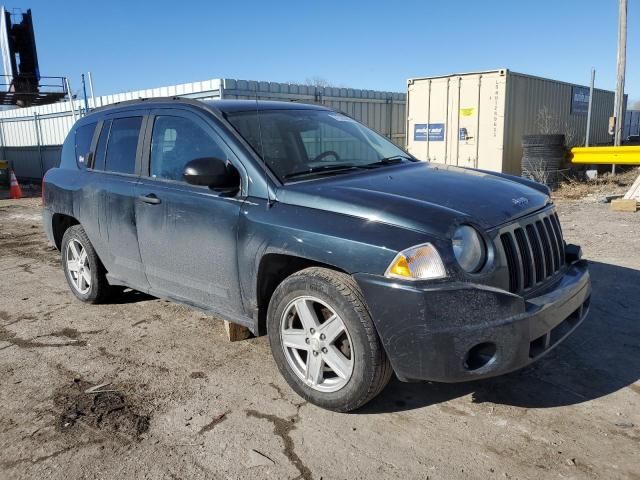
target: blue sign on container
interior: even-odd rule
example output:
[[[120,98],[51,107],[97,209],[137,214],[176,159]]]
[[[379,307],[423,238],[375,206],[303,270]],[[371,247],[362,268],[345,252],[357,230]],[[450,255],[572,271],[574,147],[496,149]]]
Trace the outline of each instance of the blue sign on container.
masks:
[[[586,87],[572,86],[571,95],[572,95],[571,102],[571,114],[580,115],[586,115],[588,112],[588,108],[590,92],[590,89]]]
[[[444,141],[445,127],[445,123],[434,123],[432,124],[415,124],[414,129],[414,141]]]

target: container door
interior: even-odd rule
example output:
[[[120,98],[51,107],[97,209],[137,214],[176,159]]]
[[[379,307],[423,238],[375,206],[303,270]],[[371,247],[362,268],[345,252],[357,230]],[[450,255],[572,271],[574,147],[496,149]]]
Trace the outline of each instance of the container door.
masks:
[[[417,80],[409,85],[407,146],[408,151],[418,159],[440,163],[447,163],[448,151],[448,121],[450,106],[448,101],[450,78]]]
[[[453,141],[455,146],[455,164],[463,167],[474,168],[478,168],[478,141],[479,133],[478,128],[480,88],[480,77],[476,76],[458,78],[457,93],[458,98],[455,110],[456,118],[456,137]]]

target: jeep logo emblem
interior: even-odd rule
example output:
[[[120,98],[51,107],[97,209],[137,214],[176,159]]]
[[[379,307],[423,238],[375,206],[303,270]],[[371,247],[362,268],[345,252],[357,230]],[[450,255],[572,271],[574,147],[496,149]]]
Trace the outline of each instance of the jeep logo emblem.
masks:
[[[528,203],[528,199],[524,197],[521,197],[517,198],[513,198],[512,201],[514,205],[524,207],[522,206],[526,206]]]

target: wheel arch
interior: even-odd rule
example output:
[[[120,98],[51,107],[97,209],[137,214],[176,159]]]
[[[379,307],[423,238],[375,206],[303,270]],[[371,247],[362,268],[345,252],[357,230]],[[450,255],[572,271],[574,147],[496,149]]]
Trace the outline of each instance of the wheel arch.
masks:
[[[288,277],[295,273],[310,267],[321,267],[347,274],[349,273],[336,266],[307,258],[290,254],[278,253],[267,253],[261,258],[258,270],[256,288],[257,302],[258,326],[257,330],[259,335],[265,335],[267,331],[267,313],[270,301],[276,288]]]
[[[67,229],[75,225],[79,225],[80,223],[75,217],[68,215],[59,213],[55,213],[52,217],[52,231],[55,247],[59,250],[61,249],[62,241],[63,236]]]

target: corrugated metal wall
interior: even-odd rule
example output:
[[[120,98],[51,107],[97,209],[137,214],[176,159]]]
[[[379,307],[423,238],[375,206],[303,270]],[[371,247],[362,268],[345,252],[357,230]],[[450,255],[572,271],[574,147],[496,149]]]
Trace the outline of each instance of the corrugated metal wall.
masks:
[[[587,114],[571,113],[573,84],[513,72],[509,72],[507,79],[505,114],[505,138],[503,163],[505,172],[520,172],[522,153],[522,136],[527,134],[556,133],[565,134],[568,146],[585,145]],[[613,114],[614,92],[594,89],[590,138],[590,145],[609,142],[611,138],[608,132],[608,119]]]
[[[38,140],[40,145],[61,145],[74,122],[70,101],[43,106],[8,110],[0,112],[0,138],[2,147],[18,147],[38,145]],[[222,80],[218,79],[122,93],[97,97],[94,102],[89,98],[89,108],[99,107],[119,102],[141,98],[181,96],[188,98],[219,98]],[[73,104],[77,116],[84,106],[84,102],[76,99]]]
[[[178,96],[195,99],[215,99],[219,98],[275,100],[322,104],[350,115],[403,147],[405,143],[405,94],[401,93],[329,87],[315,87],[306,85],[226,79],[214,79],[205,81],[96,97],[95,108],[118,102],[142,98]],[[32,166],[40,164],[40,152],[45,150],[22,147],[60,146],[74,122],[70,101],[51,105],[10,110],[0,112],[0,144],[3,156],[13,164],[19,177],[24,170],[23,177],[31,178]],[[74,105],[77,115],[83,106],[83,102],[75,100]],[[95,104],[89,99],[89,107],[93,108]],[[30,166],[18,166],[19,161]],[[37,157],[27,160],[29,154]]]
[[[136,99],[169,96],[178,96],[197,99],[212,99],[221,98],[274,100],[322,104],[348,114],[402,146],[405,144],[405,103],[406,95],[402,93],[327,87],[315,87],[306,85],[226,79],[215,79],[206,81],[96,97],[95,106],[99,107],[117,102]],[[28,146],[37,144],[36,129],[36,117],[40,132],[40,145],[61,145],[73,122],[69,101],[52,105],[10,110],[0,112],[0,123],[2,146]],[[82,107],[83,103],[77,100],[73,103],[77,112]],[[93,109],[93,102],[89,99],[89,106]]]
[[[398,145],[404,148],[406,140],[405,132],[406,112],[406,95],[403,93],[330,87],[316,87],[307,85],[223,79],[223,98],[250,99],[277,100],[320,104],[347,114],[388,138]]]

